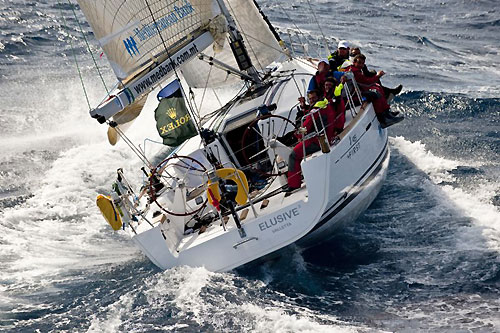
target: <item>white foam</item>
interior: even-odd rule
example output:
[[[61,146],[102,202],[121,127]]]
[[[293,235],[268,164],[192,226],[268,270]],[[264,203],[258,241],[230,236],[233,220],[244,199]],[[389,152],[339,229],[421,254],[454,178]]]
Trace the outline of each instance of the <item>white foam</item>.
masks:
[[[196,321],[201,324],[207,314],[203,312],[204,308],[203,304],[199,304],[201,289],[206,286],[212,273],[202,268],[197,268],[195,269],[184,269],[180,270],[182,276],[181,278],[183,281],[177,285],[177,288],[174,303],[185,312],[192,312]]]
[[[440,198],[443,204],[450,203],[448,206],[458,210],[460,214],[472,218],[476,226],[481,226],[481,234],[484,238],[488,247],[500,252],[500,213],[497,208],[488,201],[488,200],[494,192],[495,185],[487,184],[481,187],[479,183],[473,190],[456,187],[449,185],[434,186],[428,189],[435,195]],[[474,161],[456,161],[436,156],[425,147],[425,145],[418,141],[414,142],[409,141],[402,137],[391,138],[391,144],[400,152],[404,155],[421,170],[425,172],[429,177],[433,185],[437,185],[444,181],[454,181],[454,176],[448,172],[459,166],[468,166],[477,167],[482,164]],[[475,246],[472,242],[466,246]]]
[[[253,331],[256,332],[319,332],[357,332],[359,329],[349,326],[344,323],[332,324],[321,324],[311,319],[311,317],[328,317],[330,318],[322,318],[331,322],[333,318],[326,316],[319,316],[304,308],[293,307],[293,310],[301,313],[300,315],[292,314],[288,314],[290,305],[284,304],[278,307],[274,306],[268,306],[264,308],[254,304],[246,303],[239,307],[240,315],[249,316],[254,324]]]
[[[0,250],[1,258],[9,258],[8,265],[0,274],[1,278],[17,281],[18,284],[49,283],[59,272],[105,264],[116,264],[135,257],[139,254],[125,235],[121,236],[113,233],[100,214],[95,204],[96,188],[109,188],[115,170],[125,161],[132,160],[132,156],[101,145],[83,145],[62,153],[45,175],[39,175],[40,182],[32,197],[22,206],[5,210],[0,216],[0,237],[3,245]]]
[[[118,332],[120,326],[123,322],[122,318],[126,317],[131,311],[134,299],[129,293],[120,296],[118,301],[108,306],[105,310],[107,314],[106,318],[102,319],[97,318],[95,313],[91,316],[93,316],[90,327],[88,328],[87,332],[106,333],[111,333]]]
[[[176,315],[177,324],[185,324],[187,317],[201,326],[212,325],[216,331],[226,329],[230,315],[232,324],[240,330],[249,330],[255,332],[352,332],[358,330],[349,325],[342,322],[332,316],[321,314],[295,304],[294,300],[279,292],[268,290],[264,282],[257,280],[247,280],[230,273],[213,273],[201,268],[176,267],[165,272],[157,274],[146,281],[146,288],[147,302],[151,309],[160,311],[166,307],[174,307],[180,310]],[[261,301],[257,295],[260,291],[265,292],[267,301],[264,306],[257,304]],[[161,328],[171,330],[171,326]]]

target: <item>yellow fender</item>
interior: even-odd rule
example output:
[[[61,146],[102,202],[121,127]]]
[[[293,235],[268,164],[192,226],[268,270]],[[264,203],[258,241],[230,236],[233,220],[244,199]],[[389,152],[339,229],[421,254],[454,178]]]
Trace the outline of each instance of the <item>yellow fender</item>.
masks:
[[[220,178],[226,180],[230,180],[236,183],[237,187],[237,192],[235,200],[239,205],[244,205],[248,200],[248,196],[247,194],[249,190],[247,179],[244,173],[240,170],[232,168],[222,168],[216,170],[216,175]],[[208,182],[207,196],[210,204],[214,206],[214,200],[212,200],[212,196],[219,202],[221,198],[218,181],[213,183],[209,180]],[[208,193],[209,189],[212,194]]]
[[[99,208],[101,213],[105,219],[111,226],[115,231],[119,230],[122,226],[122,222],[121,217],[118,211],[114,206],[112,201],[110,197],[101,195],[97,195],[96,203]]]

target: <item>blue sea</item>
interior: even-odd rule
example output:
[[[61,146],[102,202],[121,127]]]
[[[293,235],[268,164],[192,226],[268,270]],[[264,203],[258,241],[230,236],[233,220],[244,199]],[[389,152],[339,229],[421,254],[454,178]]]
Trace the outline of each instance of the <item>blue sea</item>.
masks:
[[[276,261],[223,273],[214,273],[201,268],[180,267],[161,272],[136,249],[126,234],[112,232],[95,207],[96,193],[108,190],[116,169],[125,165],[128,172],[138,171],[135,155],[123,145],[112,147],[106,143],[106,128],[91,119],[72,53],[72,43],[89,99],[95,103],[105,94],[77,24],[81,23],[107,83],[112,85],[112,74],[79,10],[75,15],[66,1],[0,1],[0,258],[0,332],[434,332],[500,332],[500,3],[496,0],[431,0],[299,1],[262,0],[258,2],[285,39],[297,31],[308,35],[309,50],[327,54],[321,34],[322,30],[331,49],[342,38],[360,47],[370,68],[386,71],[382,83],[391,87],[404,84],[403,92],[393,100],[393,108],[406,116],[405,121],[389,128],[391,159],[387,180],[369,209],[331,241],[304,252],[291,247]]]

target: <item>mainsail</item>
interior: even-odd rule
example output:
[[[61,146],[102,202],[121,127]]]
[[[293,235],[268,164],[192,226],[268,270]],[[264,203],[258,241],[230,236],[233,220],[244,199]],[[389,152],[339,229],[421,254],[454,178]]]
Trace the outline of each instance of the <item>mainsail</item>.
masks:
[[[246,47],[253,64],[258,70],[262,70],[271,63],[279,58],[283,54],[283,50],[261,14],[255,4],[253,0],[224,0],[225,4],[235,21],[238,29],[243,37]],[[189,86],[194,87],[215,87],[234,82],[239,79],[235,76],[228,76],[227,71],[216,66],[212,66],[205,62],[196,61],[186,65],[182,68],[182,73]],[[207,50],[205,54],[218,60],[232,67],[237,68],[237,64],[230,47],[227,44],[222,51],[217,53],[212,49]]]
[[[123,81],[128,79],[143,68],[150,65],[156,58],[166,53],[166,49],[171,52],[175,48],[180,48],[182,44],[188,44],[190,35],[195,35],[206,22],[213,17],[212,0],[168,0],[164,1],[150,0],[77,0],[80,6],[93,30],[95,35],[104,51],[118,79]]]
[[[143,95],[148,93],[158,84],[174,74],[177,68],[194,59],[199,53],[212,44],[214,40],[208,29],[208,25],[214,14],[213,0],[143,0],[139,1],[125,0],[77,0],[91,26],[94,33],[105,53],[116,76],[121,83],[119,91],[115,93],[107,100],[91,111],[91,116],[102,122],[110,118]]]
[[[103,122],[130,105],[179,70],[184,68],[183,75],[191,87],[213,87],[228,83],[226,70],[222,70],[197,59],[196,56],[207,49],[206,54],[215,58],[230,67],[237,68],[237,63],[228,44],[219,53],[207,48],[215,42],[214,48],[220,50],[226,36],[226,21],[221,13],[221,6],[228,9],[222,13],[227,17],[231,16],[240,32],[251,61],[256,69],[261,70],[279,57],[283,52],[277,40],[254,2],[250,0],[106,0],[77,0],[80,5],[108,59],[120,84],[120,89],[91,112],[91,116]]]

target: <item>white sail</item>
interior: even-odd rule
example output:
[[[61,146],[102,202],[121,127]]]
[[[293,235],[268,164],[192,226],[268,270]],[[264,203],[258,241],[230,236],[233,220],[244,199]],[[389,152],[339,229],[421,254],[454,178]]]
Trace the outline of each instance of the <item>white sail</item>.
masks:
[[[171,52],[180,48],[191,40],[205,23],[213,17],[213,0],[110,0],[77,0],[80,6],[90,24],[106,55],[118,79],[125,80],[150,64],[160,55],[166,53],[165,48]]]
[[[248,52],[254,65],[257,70],[262,70],[271,63],[283,54],[283,50],[252,0],[224,0],[227,8],[231,13],[244,40]],[[183,67],[182,73],[190,87],[215,87],[231,83],[239,79],[232,75],[228,76],[227,71],[216,66],[210,66],[207,62],[201,61],[194,61]],[[228,44],[226,43],[222,51],[216,54],[213,49],[207,49],[205,54],[214,58],[234,68],[238,68],[236,61]]]

